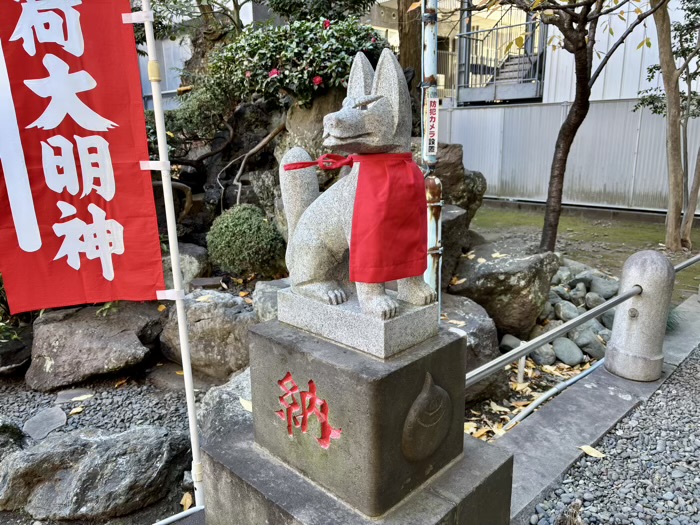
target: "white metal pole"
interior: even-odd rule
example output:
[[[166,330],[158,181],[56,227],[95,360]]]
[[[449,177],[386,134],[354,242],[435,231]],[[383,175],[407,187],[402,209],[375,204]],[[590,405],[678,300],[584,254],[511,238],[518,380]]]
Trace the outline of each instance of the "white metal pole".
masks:
[[[187,319],[185,310],[175,212],[167,143],[167,138],[162,100],[160,67],[157,57],[156,44],[152,20],[144,22],[149,61],[148,70],[152,90],[159,156],[160,162],[168,164],[161,171],[167,222],[167,227],[174,288],[177,295],[175,300],[176,304],[182,363],[183,367],[193,462],[192,467],[192,474],[195,490],[195,503],[197,507],[204,507],[204,491],[202,483],[202,468],[196,414],[195,398],[191,364]],[[151,0],[142,0],[142,9],[145,14],[151,11]]]

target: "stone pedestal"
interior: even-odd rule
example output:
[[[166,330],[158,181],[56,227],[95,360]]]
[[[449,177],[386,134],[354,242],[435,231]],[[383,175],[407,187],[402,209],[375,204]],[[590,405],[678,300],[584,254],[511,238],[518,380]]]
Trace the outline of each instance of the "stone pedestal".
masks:
[[[512,457],[463,434],[465,355],[464,340],[446,330],[390,358],[382,360],[277,321],[260,324],[250,329],[250,374],[253,414],[236,415],[235,429],[203,439],[207,525],[371,525],[505,525],[509,523],[512,474]]]
[[[463,445],[465,346],[458,336],[445,330],[438,335],[388,360],[381,360],[312,335],[279,322],[270,322],[253,327],[250,332],[250,350],[253,411],[256,443],[364,514],[375,517],[383,514],[461,454]],[[320,425],[321,418],[327,418],[328,424]],[[300,407],[283,407],[298,402]]]

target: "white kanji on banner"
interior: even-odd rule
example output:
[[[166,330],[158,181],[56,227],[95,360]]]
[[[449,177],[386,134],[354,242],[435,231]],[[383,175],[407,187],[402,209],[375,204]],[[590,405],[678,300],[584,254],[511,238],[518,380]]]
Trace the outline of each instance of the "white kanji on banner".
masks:
[[[40,43],[54,43],[62,46],[64,50],[78,57],[84,54],[84,41],[80,23],[80,14],[74,7],[82,4],[82,0],[26,0],[22,5],[21,15],[10,41],[22,40],[25,51],[31,56],[36,56],[36,45],[35,38]]]
[[[78,149],[81,167],[83,184],[83,189],[82,198],[94,191],[108,202],[114,198],[116,190],[115,180],[109,147],[109,143],[102,136],[92,136],[83,138],[76,136],[75,138]],[[98,180],[100,185],[95,185]]]
[[[94,89],[98,84],[91,75],[85,71],[70,74],[68,64],[54,55],[48,54],[43,58],[43,63],[49,73],[49,77],[42,79],[24,80],[25,85],[36,94],[43,98],[51,98],[50,103],[42,115],[34,122],[27,127],[30,128],[36,127],[47,130],[54,129],[60,125],[68,115],[82,128],[93,131],[106,131],[118,125],[102,117],[81,101],[77,94]]]
[[[73,153],[73,144],[67,139],[61,136],[55,136],[48,139],[47,142],[41,142],[42,150],[42,160],[45,179],[48,187],[53,191],[57,193],[62,193],[65,189],[69,193],[74,196],[79,192],[79,183],[76,164]]]
[[[115,220],[107,220],[105,211],[93,203],[87,206],[93,221],[91,225],[76,217],[66,222],[61,222],[53,225],[53,230],[58,237],[65,237],[54,261],[66,257],[68,266],[79,271],[81,267],[81,254],[85,254],[88,260],[100,259],[102,267],[102,275],[106,280],[113,281],[115,276],[112,255],[120,255],[124,254],[123,226]],[[59,202],[58,206],[62,213],[62,219],[75,215],[77,211],[73,206],[65,202]]]

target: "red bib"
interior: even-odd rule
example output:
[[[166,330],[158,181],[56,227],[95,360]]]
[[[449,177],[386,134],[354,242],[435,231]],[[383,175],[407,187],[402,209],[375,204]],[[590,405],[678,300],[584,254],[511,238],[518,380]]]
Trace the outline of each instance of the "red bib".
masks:
[[[362,283],[382,283],[421,275],[427,270],[427,206],[424,177],[419,167],[414,161],[411,153],[355,155],[346,158],[338,155],[324,155],[317,161],[284,165],[285,171],[317,166],[327,171],[359,163],[360,167],[354,208],[350,252],[350,281]]]

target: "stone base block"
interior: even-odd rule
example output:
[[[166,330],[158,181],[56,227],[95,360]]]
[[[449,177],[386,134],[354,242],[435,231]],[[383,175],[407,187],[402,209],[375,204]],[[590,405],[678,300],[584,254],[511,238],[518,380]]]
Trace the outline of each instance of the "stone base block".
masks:
[[[438,304],[418,307],[402,301],[396,317],[386,321],[362,313],[357,296],[351,296],[347,302],[341,305],[324,304],[294,293],[289,289],[278,291],[278,320],[311,333],[382,358],[387,358],[436,335],[438,330]],[[386,291],[390,295],[396,297],[396,292]]]
[[[382,360],[326,340],[280,322],[275,321],[254,326],[249,333],[255,439],[258,444],[354,508],[369,516],[380,516],[403,500],[407,495],[461,455],[463,443],[465,347],[462,339],[444,328],[435,336],[389,359]]]
[[[446,468],[429,483],[413,493],[400,505],[383,516],[373,519],[365,516],[339,501],[317,485],[271,456],[253,442],[251,424],[243,424],[234,436],[227,440],[217,440],[217,446],[205,441],[203,459],[206,499],[206,525],[458,525],[509,525],[513,462],[512,456],[468,436],[464,437],[464,456]]]

